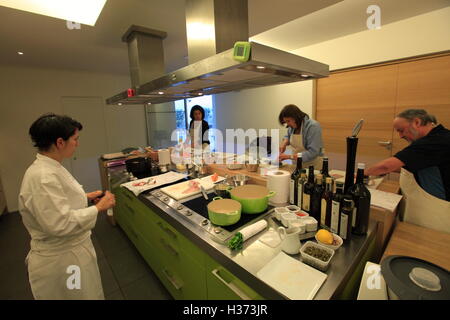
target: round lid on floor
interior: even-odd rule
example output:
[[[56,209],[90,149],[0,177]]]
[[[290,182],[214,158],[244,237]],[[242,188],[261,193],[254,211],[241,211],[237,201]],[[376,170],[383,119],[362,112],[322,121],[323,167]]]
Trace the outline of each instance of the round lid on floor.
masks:
[[[381,272],[385,280],[388,287],[402,300],[450,300],[450,272],[438,266],[426,261],[417,258],[404,256],[389,256],[381,263]]]

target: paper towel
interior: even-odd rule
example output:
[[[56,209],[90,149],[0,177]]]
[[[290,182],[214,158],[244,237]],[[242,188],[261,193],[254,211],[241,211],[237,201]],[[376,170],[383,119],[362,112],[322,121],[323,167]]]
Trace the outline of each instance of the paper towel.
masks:
[[[170,158],[170,153],[169,149],[162,149],[158,151],[158,159],[159,165],[167,165],[171,163]]]
[[[267,173],[267,188],[271,191],[275,191],[276,193],[270,200],[271,203],[278,204],[287,203],[289,196],[289,191],[290,179],[291,173],[287,171],[281,170],[274,170]]]

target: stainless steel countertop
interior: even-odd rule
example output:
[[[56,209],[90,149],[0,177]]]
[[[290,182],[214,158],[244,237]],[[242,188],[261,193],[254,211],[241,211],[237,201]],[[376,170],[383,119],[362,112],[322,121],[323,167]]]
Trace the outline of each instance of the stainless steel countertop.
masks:
[[[243,249],[239,251],[232,251],[225,245],[216,241],[213,237],[199,226],[194,225],[183,216],[160,200],[150,195],[141,195],[138,198],[162,218],[209,255],[265,298],[270,299],[288,299],[282,294],[256,277],[256,273],[281,251],[281,246],[272,248],[258,240],[265,232],[262,232],[245,241]],[[313,299],[324,300],[331,299],[342,290],[366,251],[371,241],[376,236],[376,222],[370,222],[368,234],[364,236],[353,236],[351,241],[342,245],[336,252],[326,273],[328,277]],[[278,224],[272,220],[272,213],[262,216],[268,223],[268,228],[278,229]],[[290,256],[301,261],[300,254]]]

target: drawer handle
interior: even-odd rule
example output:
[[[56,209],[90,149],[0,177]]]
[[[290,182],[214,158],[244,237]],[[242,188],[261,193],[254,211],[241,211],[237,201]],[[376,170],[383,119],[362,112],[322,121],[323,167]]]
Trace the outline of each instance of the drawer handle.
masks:
[[[182,285],[179,285],[172,276],[171,277],[166,269],[163,269],[162,271],[166,278],[178,292],[179,291],[182,289]]]
[[[179,256],[179,253],[169,244],[163,239],[160,239],[160,241],[162,244],[166,249],[168,251],[173,255],[177,257]]]
[[[212,271],[212,274],[217,278],[223,283],[232,291],[243,300],[252,300],[251,298],[244,293],[241,289],[231,282],[229,283],[226,281],[221,277],[219,272],[220,272],[219,268],[217,268]]]
[[[164,226],[161,222],[156,223],[158,224],[158,225],[163,231],[174,239],[177,239],[177,235],[172,231],[169,229],[165,227]]]

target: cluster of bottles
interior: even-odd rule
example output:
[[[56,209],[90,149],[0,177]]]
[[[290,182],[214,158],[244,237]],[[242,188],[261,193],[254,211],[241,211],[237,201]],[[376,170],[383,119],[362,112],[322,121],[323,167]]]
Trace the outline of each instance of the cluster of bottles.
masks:
[[[355,183],[345,191],[344,188],[344,183],[335,181],[329,174],[328,163],[328,158],[324,156],[322,169],[320,174],[314,175],[314,166],[309,166],[307,178],[307,170],[302,168],[302,157],[300,152],[298,155],[296,168],[291,176],[290,183],[290,191],[289,202],[302,208],[302,210],[307,212],[318,221],[321,227],[341,236],[345,240],[351,239],[351,234],[362,235],[366,234],[368,228],[371,196],[369,191],[364,184],[364,173],[365,165],[361,163],[358,164],[358,169]]]

